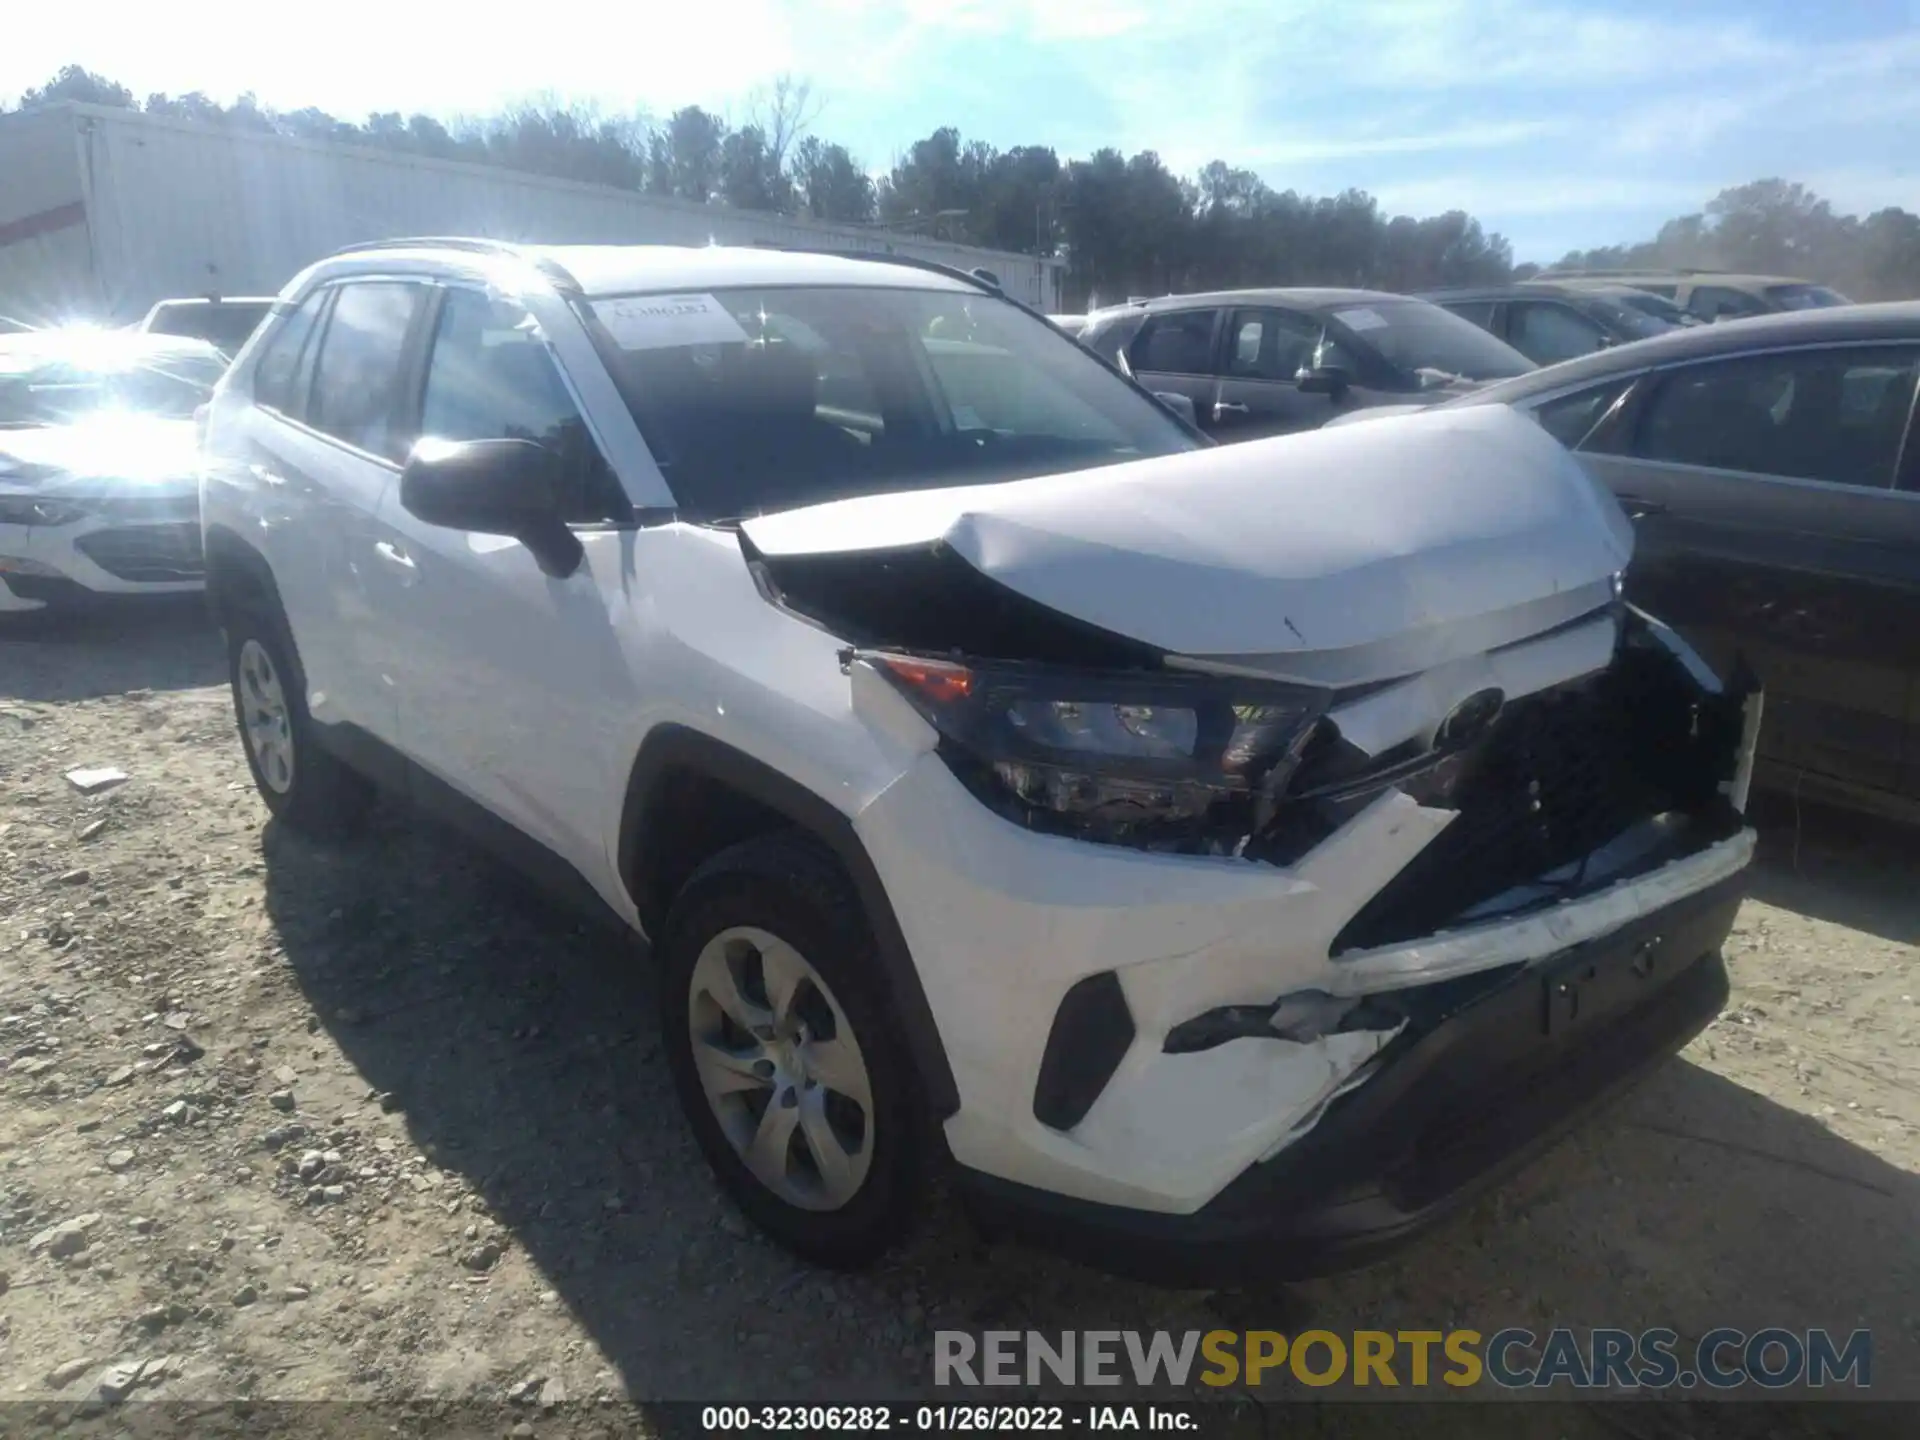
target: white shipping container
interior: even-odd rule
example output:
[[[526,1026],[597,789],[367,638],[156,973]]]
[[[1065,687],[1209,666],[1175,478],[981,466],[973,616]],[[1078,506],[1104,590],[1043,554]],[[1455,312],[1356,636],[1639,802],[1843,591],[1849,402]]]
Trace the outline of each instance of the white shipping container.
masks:
[[[680,201],[487,166],[219,128],[106,107],[70,103],[0,117],[0,317],[39,326],[70,317],[132,322],[159,299],[214,294],[275,294],[304,266],[347,245],[399,236],[464,235],[540,243],[757,244],[903,255],[993,273],[1008,293],[1048,313],[1059,306],[1061,262],[865,228]]]

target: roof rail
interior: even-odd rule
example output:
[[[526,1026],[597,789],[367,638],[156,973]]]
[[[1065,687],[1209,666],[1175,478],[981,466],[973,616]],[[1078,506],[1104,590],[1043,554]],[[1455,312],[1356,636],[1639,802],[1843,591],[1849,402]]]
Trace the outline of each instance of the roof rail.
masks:
[[[1648,265],[1640,267],[1606,268],[1563,267],[1557,266],[1536,272],[1534,279],[1574,278],[1581,277],[1592,278],[1676,276],[1690,276],[1733,273],[1707,268]]]
[[[999,280],[992,272],[979,269],[968,271],[939,262],[894,252],[851,251],[817,246],[788,245],[776,242],[756,241],[753,248],[769,249],[789,253],[825,255],[909,267],[963,281],[998,295],[1004,292]]]
[[[354,243],[335,250],[331,256],[340,256],[362,252],[404,248],[432,248],[455,249],[483,253],[517,253],[520,247],[517,243],[476,237],[414,236]]]

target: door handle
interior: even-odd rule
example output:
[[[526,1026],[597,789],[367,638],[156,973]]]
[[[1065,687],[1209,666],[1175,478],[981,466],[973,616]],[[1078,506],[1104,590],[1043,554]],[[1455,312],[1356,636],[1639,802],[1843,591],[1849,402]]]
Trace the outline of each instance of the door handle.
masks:
[[[254,480],[264,485],[272,487],[284,487],[287,483],[284,477],[266,466],[256,463],[249,465],[248,470]]]
[[[1216,419],[1221,418],[1228,414],[1235,414],[1246,415],[1251,413],[1248,405],[1236,402],[1216,401],[1213,407],[1213,412]]]
[[[1667,506],[1662,503],[1627,494],[1619,494],[1617,500],[1633,520],[1646,516],[1666,513]]]
[[[390,565],[406,572],[415,572],[417,568],[411,557],[400,547],[390,542],[382,540],[375,543],[374,549],[381,559]]]

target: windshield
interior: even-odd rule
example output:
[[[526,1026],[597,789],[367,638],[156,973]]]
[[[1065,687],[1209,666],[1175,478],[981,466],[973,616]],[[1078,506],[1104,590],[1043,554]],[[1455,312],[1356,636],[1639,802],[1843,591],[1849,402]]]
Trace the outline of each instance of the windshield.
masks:
[[[1010,480],[1184,451],[1199,443],[1163,410],[1050,325],[1007,301],[984,295],[892,288],[803,287],[593,300],[580,306],[590,334],[682,509],[702,519],[732,518],[854,495]]]
[[[270,310],[271,301],[193,303],[162,306],[147,325],[147,333],[197,338],[208,341],[230,358],[235,356]]]
[[[1827,287],[1812,284],[1796,283],[1771,286],[1765,292],[1769,300],[1778,308],[1784,310],[1801,310],[1836,307],[1850,304],[1847,298]]]
[[[49,334],[32,335],[13,345],[0,339],[0,428],[12,429],[67,424],[101,412],[130,412],[162,418],[190,419],[225,371],[225,361],[211,351],[126,344],[121,336],[86,331],[67,341],[50,341]]]
[[[1361,305],[1341,307],[1330,311],[1330,318],[1346,328],[1416,383],[1433,383],[1448,380],[1487,381],[1520,375],[1536,368],[1523,354],[1467,320],[1425,301],[1383,298]]]

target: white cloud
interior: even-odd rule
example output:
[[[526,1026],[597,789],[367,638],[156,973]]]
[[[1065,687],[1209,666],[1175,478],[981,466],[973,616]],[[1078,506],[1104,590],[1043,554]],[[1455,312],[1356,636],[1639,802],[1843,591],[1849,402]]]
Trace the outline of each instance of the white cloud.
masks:
[[[1699,209],[1720,186],[1702,187],[1694,181],[1658,178],[1610,178],[1564,172],[1551,176],[1459,172],[1427,176],[1410,182],[1382,184],[1374,192],[1383,207],[1399,213],[1426,214],[1461,208],[1483,219],[1493,216],[1529,218],[1655,210],[1673,214]]]
[[[1231,157],[1234,164],[1253,167],[1294,163],[1302,164],[1374,156],[1424,154],[1439,152],[1503,149],[1528,141],[1566,135],[1578,127],[1571,120],[1538,119],[1415,130],[1406,133],[1337,135],[1332,134],[1236,149]]]

